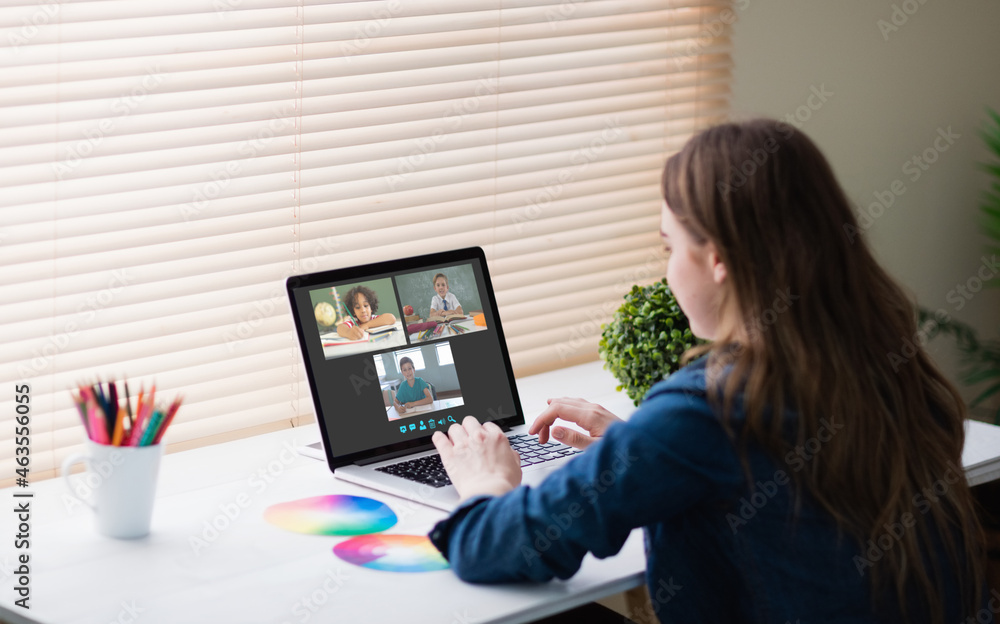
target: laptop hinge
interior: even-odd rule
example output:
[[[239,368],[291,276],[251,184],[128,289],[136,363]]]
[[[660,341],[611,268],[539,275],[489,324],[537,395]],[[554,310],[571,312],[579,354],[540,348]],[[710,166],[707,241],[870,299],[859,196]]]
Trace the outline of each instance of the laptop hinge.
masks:
[[[421,452],[434,448],[433,445],[422,445],[424,446],[410,448],[380,455],[379,456],[355,461],[354,464],[358,466],[363,466],[403,456]]]

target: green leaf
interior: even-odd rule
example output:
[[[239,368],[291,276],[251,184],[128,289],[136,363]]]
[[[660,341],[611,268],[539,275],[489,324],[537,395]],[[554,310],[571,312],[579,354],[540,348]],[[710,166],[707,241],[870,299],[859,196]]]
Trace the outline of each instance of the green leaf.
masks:
[[[975,407],[979,405],[987,399],[1000,392],[1000,383],[992,385],[970,402],[970,406]]]
[[[974,385],[993,378],[1000,378],[1000,369],[987,368],[985,369],[979,370],[963,378],[963,381],[968,385]]]
[[[621,383],[621,387],[637,405],[649,388],[679,368],[680,355],[698,342],[691,333],[688,321],[679,307],[664,279],[645,287],[633,286],[610,322],[604,325],[599,343],[599,354],[607,363],[618,362],[608,368]]]

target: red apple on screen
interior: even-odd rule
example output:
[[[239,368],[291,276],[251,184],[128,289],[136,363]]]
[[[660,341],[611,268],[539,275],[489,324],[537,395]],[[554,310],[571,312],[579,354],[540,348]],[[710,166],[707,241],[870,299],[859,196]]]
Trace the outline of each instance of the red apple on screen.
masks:
[[[403,309],[404,314],[409,316],[414,314],[414,310],[412,306],[408,305],[405,305]]]

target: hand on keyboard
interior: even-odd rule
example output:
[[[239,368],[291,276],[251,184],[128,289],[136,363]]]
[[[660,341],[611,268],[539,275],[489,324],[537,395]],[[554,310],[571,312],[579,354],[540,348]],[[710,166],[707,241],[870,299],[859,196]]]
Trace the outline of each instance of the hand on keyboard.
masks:
[[[426,484],[436,488],[453,484],[441,461],[440,455],[429,455],[376,468],[376,470],[410,480]],[[519,458],[521,468],[543,464],[552,460],[561,459],[580,452],[579,450],[562,444],[551,442],[540,444],[534,436],[525,434],[512,434],[506,437]]]
[[[480,494],[501,495],[517,487],[521,480],[521,470],[519,457],[512,449],[502,430],[492,422],[481,424],[473,416],[466,416],[461,425],[453,424],[448,430],[448,434],[438,431],[431,438],[439,452],[444,467],[463,500]]]
[[[611,424],[622,420],[601,406],[578,398],[548,399],[548,406],[535,420],[529,429],[529,434],[537,434],[540,443],[548,442],[550,430],[554,438],[560,442],[579,449],[586,448],[602,435]],[[579,425],[588,431],[589,436],[574,430],[552,425],[558,418]]]

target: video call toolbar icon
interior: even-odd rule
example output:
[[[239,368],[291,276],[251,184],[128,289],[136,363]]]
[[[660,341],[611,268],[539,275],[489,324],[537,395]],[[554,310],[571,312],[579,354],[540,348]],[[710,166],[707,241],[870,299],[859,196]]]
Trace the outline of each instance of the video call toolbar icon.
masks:
[[[419,421],[419,423],[410,423],[408,429],[406,424],[400,425],[399,429],[401,433],[405,433],[408,431],[420,430],[435,429],[439,426],[445,426],[449,422],[458,424],[451,415],[437,420],[433,419],[430,419],[426,421]]]

